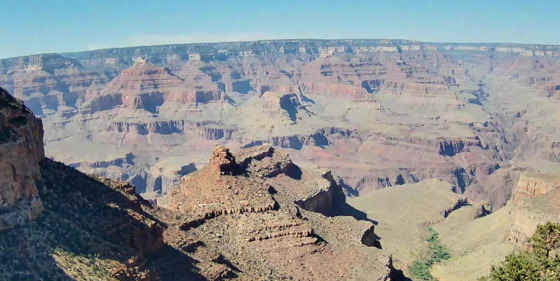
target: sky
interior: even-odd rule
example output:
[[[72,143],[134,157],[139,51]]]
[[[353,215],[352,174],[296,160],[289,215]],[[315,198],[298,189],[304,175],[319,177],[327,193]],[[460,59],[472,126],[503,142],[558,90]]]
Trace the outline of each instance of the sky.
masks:
[[[475,42],[560,44],[560,0],[389,0],[385,1],[367,0],[356,1],[352,0],[201,0],[197,1],[185,0],[49,0],[0,0],[0,58],[43,53],[80,51],[107,48],[149,45],[207,42],[242,41],[277,39],[338,39],[355,38],[388,39],[404,39],[435,42]]]

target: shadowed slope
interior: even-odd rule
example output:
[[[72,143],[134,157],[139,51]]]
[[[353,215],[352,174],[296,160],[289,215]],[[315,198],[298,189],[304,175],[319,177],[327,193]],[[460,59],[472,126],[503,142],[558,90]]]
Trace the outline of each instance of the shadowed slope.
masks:
[[[142,209],[150,207],[134,194],[132,185],[105,180],[99,181],[60,163],[44,159],[40,166],[47,192],[41,195],[45,208],[44,212],[40,218],[26,225],[8,232],[0,233],[0,258],[3,262],[0,268],[0,280],[92,280],[159,280],[159,270],[154,267],[159,263],[150,261],[146,255],[165,251],[167,256],[171,251],[163,243],[162,237],[163,225]],[[181,276],[199,276],[192,271],[195,261],[179,253],[175,257],[183,262]]]

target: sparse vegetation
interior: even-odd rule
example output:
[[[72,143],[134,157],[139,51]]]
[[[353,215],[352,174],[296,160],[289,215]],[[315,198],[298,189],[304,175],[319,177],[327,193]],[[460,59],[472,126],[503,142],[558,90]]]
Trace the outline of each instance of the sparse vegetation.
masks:
[[[508,280],[547,281],[560,280],[560,223],[549,222],[543,225],[539,225],[535,233],[530,239],[530,249],[522,252],[509,255],[499,266],[493,266],[489,275],[480,279],[482,281],[504,281]]]
[[[47,191],[41,195],[45,210],[39,218],[13,231],[0,232],[0,280],[115,280],[124,279],[127,274],[143,279],[137,276],[149,276],[150,272],[141,259],[132,266],[126,263],[136,255],[127,244],[129,239],[126,235],[132,231],[124,227],[144,224],[141,216],[132,217],[128,209],[134,206],[117,188],[100,182],[110,182],[102,178],[93,179],[71,168],[50,160],[45,159],[41,164],[41,171]]]
[[[426,240],[429,244],[429,252],[428,256],[424,259],[414,262],[410,268],[410,272],[416,276],[420,280],[435,280],[433,276],[431,275],[430,270],[433,264],[446,260],[447,260],[451,257],[449,253],[445,247],[439,243],[439,234],[433,228],[428,228],[430,234],[427,240]]]

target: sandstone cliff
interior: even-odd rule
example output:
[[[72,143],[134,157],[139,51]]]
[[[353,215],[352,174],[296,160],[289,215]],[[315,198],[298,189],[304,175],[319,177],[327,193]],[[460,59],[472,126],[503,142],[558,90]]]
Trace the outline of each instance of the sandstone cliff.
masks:
[[[557,221],[560,213],[560,208],[558,204],[560,201],[560,177],[546,173],[530,172],[523,172],[513,193],[512,199],[508,206],[510,209],[510,220],[511,224],[508,233],[508,239],[518,245],[525,245],[528,243],[527,239],[532,236],[538,224],[542,224],[551,221]]]
[[[434,227],[440,234],[441,241],[450,251],[453,257],[451,261],[436,265],[432,271],[433,275],[441,280],[477,280],[482,276],[488,274],[492,265],[500,263],[508,255],[515,251],[521,250],[527,247],[529,238],[534,234],[538,224],[543,224],[549,221],[558,221],[560,210],[558,203],[560,199],[560,179],[556,174],[543,171],[520,171],[520,175],[513,190],[512,197],[505,207],[490,213],[483,208],[478,210],[469,205],[464,206],[450,214],[445,221],[438,223]]]
[[[23,174],[23,183],[41,184],[41,201],[38,196],[37,185],[18,185],[18,175],[1,178],[14,181],[4,185],[34,189],[30,197],[25,194],[19,197],[20,201],[35,200],[44,212],[40,218],[30,216],[17,221],[17,229],[0,231],[0,260],[4,261],[0,270],[0,280],[67,280],[220,280],[234,278],[242,280],[271,279],[326,280],[352,279],[363,280],[400,280],[404,277],[401,271],[394,268],[390,258],[380,250],[379,239],[371,222],[336,216],[345,201],[341,188],[329,173],[307,171],[294,164],[286,153],[267,145],[243,150],[234,155],[222,146],[215,147],[209,162],[204,168],[183,177],[179,186],[173,189],[164,208],[153,205],[135,193],[135,187],[128,183],[95,176],[91,177],[61,163],[43,157],[41,123],[16,100],[6,94],[3,100],[9,109],[2,108],[2,132],[6,132],[2,148],[11,142],[21,142],[20,157],[4,158],[12,161],[9,171],[25,168],[30,174]],[[2,189],[3,198],[13,198],[15,189]],[[2,210],[13,211],[11,204]],[[10,119],[5,116],[26,118]]]
[[[39,190],[43,191],[44,187],[39,166],[39,161],[44,158],[43,143],[43,129],[41,120],[37,118],[18,100],[9,95],[4,89],[0,88],[0,231],[15,227],[38,217],[44,209],[39,196]]]

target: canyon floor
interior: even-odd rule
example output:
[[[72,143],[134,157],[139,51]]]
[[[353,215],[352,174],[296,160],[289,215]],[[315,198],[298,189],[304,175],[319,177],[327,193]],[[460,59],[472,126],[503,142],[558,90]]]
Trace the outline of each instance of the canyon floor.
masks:
[[[4,151],[0,165],[12,165],[15,172],[4,172],[11,190],[20,190],[17,195],[2,191],[2,204],[21,206],[18,212],[0,212],[8,214],[0,227],[11,228],[38,217],[43,209],[49,214],[48,197],[38,200],[42,192],[40,183],[41,168],[32,165],[45,156],[82,172],[129,183],[139,198],[157,210],[152,215],[176,232],[162,231],[165,245],[176,250],[186,233],[212,234],[212,240],[190,241],[204,249],[185,254],[201,262],[195,271],[207,278],[268,276],[273,279],[364,279],[369,273],[382,278],[396,272],[385,265],[390,255],[395,267],[411,278],[410,265],[426,256],[428,245],[425,241],[433,229],[452,257],[431,267],[431,275],[441,280],[475,280],[511,252],[523,248],[538,223],[558,219],[557,198],[560,170],[560,46],[522,44],[479,44],[433,43],[402,40],[280,40],[274,41],[153,46],[28,56],[0,60],[0,86],[22,100],[29,112],[22,111],[16,101],[8,100],[3,123],[0,145],[18,148]],[[304,247],[284,253],[299,265],[283,263],[269,250],[288,246]],[[319,260],[341,263],[336,272],[324,269]],[[260,259],[273,261],[251,265],[247,250]],[[35,121],[21,122],[31,112],[42,120],[42,127]],[[240,237],[265,245],[247,249]],[[359,266],[365,261],[373,261],[372,273]],[[11,144],[18,133],[25,141],[15,146]],[[227,243],[234,240],[242,248],[228,249]],[[13,164],[21,154],[32,160]],[[170,269],[161,271],[165,278],[177,273]],[[248,229],[235,226],[245,220]],[[272,220],[279,224],[266,226]]]

